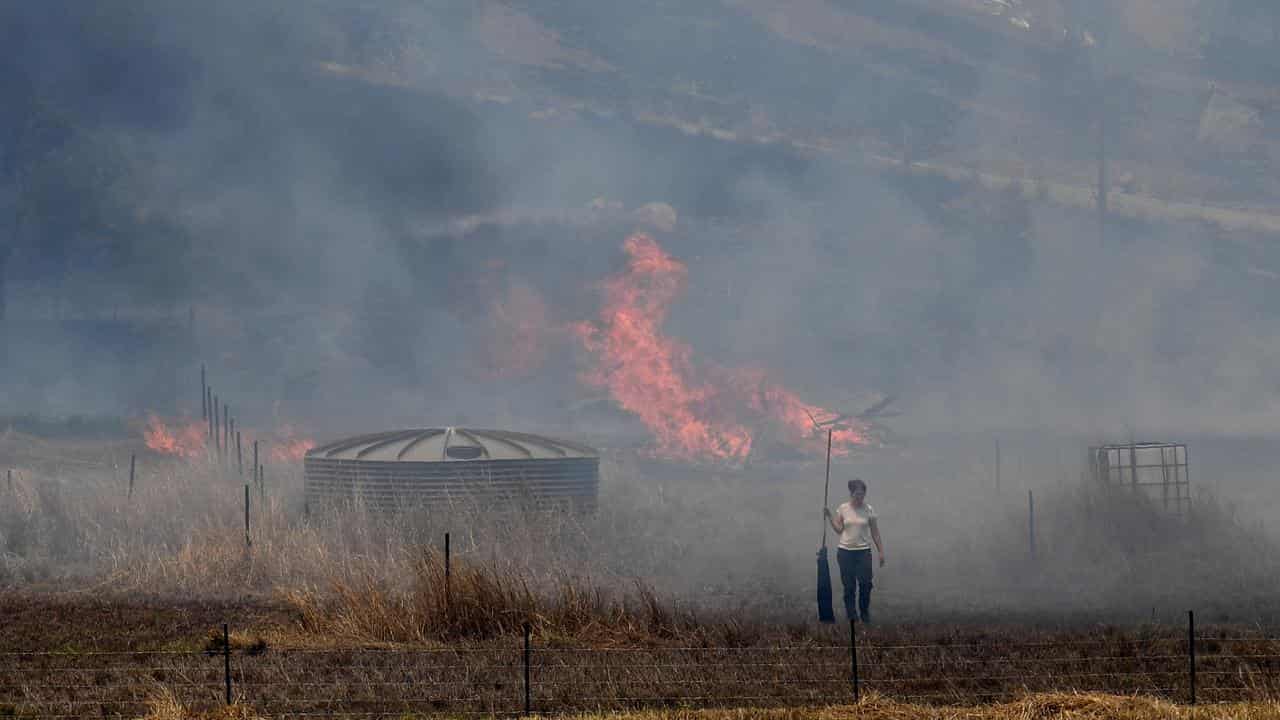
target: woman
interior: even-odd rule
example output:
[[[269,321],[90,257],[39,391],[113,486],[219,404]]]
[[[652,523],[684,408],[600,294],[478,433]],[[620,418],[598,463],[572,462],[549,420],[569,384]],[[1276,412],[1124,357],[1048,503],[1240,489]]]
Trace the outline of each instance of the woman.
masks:
[[[875,511],[865,500],[867,486],[863,480],[856,478],[847,482],[851,500],[839,506],[834,517],[828,508],[824,508],[824,513],[833,528],[840,536],[837,553],[837,558],[843,589],[843,600],[847,617],[852,621],[854,617],[854,598],[858,599],[858,616],[863,624],[870,624],[869,605],[873,581],[871,543],[874,542],[881,567],[886,562]]]

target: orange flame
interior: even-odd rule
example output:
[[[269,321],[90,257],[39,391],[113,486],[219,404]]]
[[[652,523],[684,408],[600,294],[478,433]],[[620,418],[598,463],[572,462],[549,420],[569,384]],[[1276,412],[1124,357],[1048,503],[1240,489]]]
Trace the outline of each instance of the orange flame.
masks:
[[[147,426],[143,430],[145,443],[148,448],[158,453],[177,456],[189,459],[200,457],[206,450],[206,424],[198,421],[187,420],[177,427],[171,428],[155,414],[148,414]]]
[[[836,418],[836,413],[801,401],[794,393],[768,380],[763,371],[708,368],[699,373],[694,366],[690,346],[663,334],[661,328],[671,304],[685,286],[687,267],[667,254],[653,239],[642,233],[629,236],[623,246],[629,258],[627,271],[604,281],[604,301],[597,323],[580,322],[572,329],[598,363],[582,376],[586,383],[607,389],[621,407],[636,415],[655,435],[659,454],[688,459],[743,460],[752,452],[755,426],[775,426],[778,437],[794,445],[816,447],[826,440],[814,424]],[[867,443],[863,428],[842,426],[833,433],[833,453],[846,454],[854,446]]]
[[[307,452],[318,444],[310,438],[300,437],[294,427],[290,425],[284,425],[279,432],[275,441],[270,443],[268,455],[273,462],[297,462],[302,460]]]

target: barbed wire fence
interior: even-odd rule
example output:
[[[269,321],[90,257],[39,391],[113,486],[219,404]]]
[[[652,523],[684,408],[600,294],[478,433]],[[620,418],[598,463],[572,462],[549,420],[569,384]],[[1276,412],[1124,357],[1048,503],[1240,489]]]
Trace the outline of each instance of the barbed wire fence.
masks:
[[[811,706],[852,702],[870,692],[895,700],[939,704],[978,704],[1011,699],[1028,692],[1072,691],[1154,696],[1181,703],[1211,703],[1273,699],[1280,695],[1280,639],[1265,635],[1218,632],[1197,634],[1191,617],[1187,633],[1136,638],[1105,632],[1088,639],[1019,643],[1000,640],[922,644],[868,643],[851,626],[849,644],[760,647],[578,647],[534,644],[527,628],[523,643],[497,646],[412,649],[276,649],[248,643],[234,648],[228,628],[203,651],[0,652],[0,712],[26,718],[137,717],[158,697],[168,697],[194,712],[240,702],[270,717],[402,717],[406,714],[505,715],[656,708]]]

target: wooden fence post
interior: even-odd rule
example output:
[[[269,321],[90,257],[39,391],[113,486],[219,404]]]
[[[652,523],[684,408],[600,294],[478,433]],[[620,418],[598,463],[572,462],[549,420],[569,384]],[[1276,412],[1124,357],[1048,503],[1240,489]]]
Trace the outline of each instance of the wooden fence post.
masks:
[[[225,691],[225,705],[232,705],[232,686],[231,681],[230,658],[229,628],[227,623],[223,623],[224,637],[224,669]]]
[[[853,693],[855,703],[859,701],[860,694],[859,681],[859,669],[857,655],[856,630],[856,623],[851,617],[849,621],[850,631],[851,674]]]
[[[246,547],[251,547],[250,522],[250,486],[247,482],[244,486],[244,517],[245,539]]]
[[[524,713],[526,716],[532,714],[531,675],[531,624],[527,622],[524,625],[524,648],[523,659],[524,681]]]
[[[1194,611],[1188,611],[1188,639],[1189,661],[1189,672],[1190,704],[1194,706],[1196,703],[1196,675],[1195,630]]]

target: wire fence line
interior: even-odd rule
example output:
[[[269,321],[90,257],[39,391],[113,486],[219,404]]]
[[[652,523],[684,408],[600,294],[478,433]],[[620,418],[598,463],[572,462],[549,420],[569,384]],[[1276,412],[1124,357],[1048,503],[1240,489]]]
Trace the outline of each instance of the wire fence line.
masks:
[[[997,701],[1036,691],[1085,691],[1151,695],[1183,703],[1273,699],[1280,696],[1280,637],[1199,634],[1191,632],[1138,639],[1112,636],[1057,642],[1009,642],[998,639],[958,643],[876,643],[851,631],[849,644],[763,647],[581,647],[535,645],[527,631],[523,642],[484,647],[403,649],[278,649],[214,642],[205,650],[184,651],[0,652],[0,713],[29,718],[138,716],[158,697],[172,698],[192,710],[207,710],[229,702],[241,702],[273,717],[402,717],[406,714],[507,715],[643,708],[739,706],[792,706],[850,702],[868,691],[903,701],[968,704]]]

